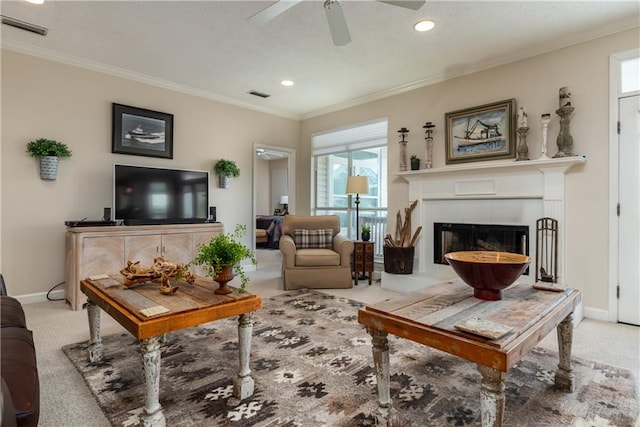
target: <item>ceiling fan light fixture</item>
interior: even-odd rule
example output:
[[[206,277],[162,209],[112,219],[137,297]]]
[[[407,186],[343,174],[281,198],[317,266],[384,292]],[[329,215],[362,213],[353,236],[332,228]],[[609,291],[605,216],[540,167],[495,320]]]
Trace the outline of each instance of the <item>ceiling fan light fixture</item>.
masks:
[[[284,79],[286,80],[284,80],[281,81],[281,85],[288,87],[290,87],[294,85],[295,83],[293,81]]]
[[[425,32],[430,30],[434,28],[436,24],[432,21],[428,20],[422,20],[414,24],[414,30],[420,32]]]

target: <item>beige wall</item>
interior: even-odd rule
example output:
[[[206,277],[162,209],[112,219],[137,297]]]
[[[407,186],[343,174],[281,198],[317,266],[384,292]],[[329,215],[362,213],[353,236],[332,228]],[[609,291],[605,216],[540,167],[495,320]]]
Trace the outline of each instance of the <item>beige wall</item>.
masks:
[[[236,223],[252,224],[253,144],[259,143],[296,149],[299,133],[299,122],[175,92],[63,64],[2,50],[2,135],[1,168],[2,226],[1,230],[2,260],[0,266],[13,296],[45,292],[64,280],[64,220],[101,217],[103,207],[111,206],[112,164],[116,163],[210,170],[218,158],[234,159],[242,171],[240,177],[232,179],[229,189],[218,189],[216,174],[211,174],[210,204],[217,206],[217,218],[230,229]],[[174,160],[111,153],[111,102],[156,110],[174,114]],[[25,153],[26,143],[39,137],[53,138],[69,144],[74,157],[61,161],[58,180],[50,182],[40,180],[37,161]],[[250,245],[251,239],[248,235],[245,243]]]
[[[389,118],[389,171],[398,171],[399,159],[398,129],[404,126],[410,129],[407,153],[417,153],[421,158],[424,151],[424,135],[422,127],[427,120],[436,124],[434,143],[434,167],[445,166],[444,130],[444,113],[515,97],[517,106],[524,106],[528,111],[530,132],[527,139],[531,158],[539,157],[541,143],[540,114],[552,113],[552,121],[549,131],[549,154],[557,153],[555,142],[559,129],[558,116],[554,113],[558,106],[558,89],[563,86],[569,86],[573,95],[574,112],[571,123],[571,132],[574,138],[574,152],[588,156],[586,164],[575,168],[567,175],[566,220],[567,256],[566,277],[569,284],[583,291],[585,306],[598,310],[608,310],[608,196],[609,80],[609,56],[614,53],[639,47],[639,30],[635,29],[493,69],[473,74],[344,110],[303,121],[301,128],[301,145],[298,155],[300,170],[307,170],[310,160],[309,147],[312,133],[385,116]],[[390,229],[394,227],[394,214],[408,203],[408,183],[390,175],[388,198]],[[298,173],[298,207],[308,212],[310,180],[308,174]]]

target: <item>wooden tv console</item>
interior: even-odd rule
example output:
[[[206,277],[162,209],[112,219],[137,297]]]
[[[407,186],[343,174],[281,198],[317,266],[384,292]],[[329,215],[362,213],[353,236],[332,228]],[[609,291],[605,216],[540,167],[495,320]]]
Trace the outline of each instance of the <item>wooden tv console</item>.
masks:
[[[140,261],[143,266],[151,266],[155,257],[162,256],[169,261],[177,263],[188,263],[194,259],[198,246],[209,242],[211,238],[224,232],[223,225],[219,223],[208,223],[206,224],[183,224],[136,226],[72,227],[66,228],[65,269],[65,298],[73,310],[82,309],[85,299],[80,290],[80,281],[90,276],[104,274],[115,274],[125,267],[128,260],[135,262]],[[201,267],[193,267],[192,274],[205,275]]]

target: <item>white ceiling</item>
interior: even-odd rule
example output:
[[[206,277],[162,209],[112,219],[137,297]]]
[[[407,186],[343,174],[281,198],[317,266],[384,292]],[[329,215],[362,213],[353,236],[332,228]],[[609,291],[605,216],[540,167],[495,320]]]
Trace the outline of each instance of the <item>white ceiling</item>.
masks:
[[[246,19],[273,2],[267,1],[72,1],[48,0],[40,7],[20,0],[2,0],[0,6],[1,14],[49,28],[49,34],[44,37],[3,25],[1,35],[3,47],[127,77],[234,104],[293,118],[305,118],[516,60],[638,26],[640,18],[640,1],[428,1],[420,10],[414,11],[374,1],[343,0],[342,4],[352,39],[349,45],[338,47],[333,45],[321,1],[305,0],[264,25],[251,25]],[[435,29],[426,33],[416,33],[411,26],[423,17],[436,23]],[[264,99],[247,94],[250,89],[267,93],[272,96]],[[295,81],[295,86],[287,88],[279,84],[285,78]]]

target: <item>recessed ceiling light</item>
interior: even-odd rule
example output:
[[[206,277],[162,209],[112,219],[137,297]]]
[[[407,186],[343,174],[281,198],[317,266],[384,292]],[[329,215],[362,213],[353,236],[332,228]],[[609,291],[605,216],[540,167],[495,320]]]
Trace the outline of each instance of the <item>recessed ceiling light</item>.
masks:
[[[425,20],[417,22],[414,26],[414,29],[419,32],[425,32],[430,30],[434,28],[435,25],[433,21]]]
[[[281,83],[284,87],[285,86],[289,87],[294,85],[294,82],[290,80],[282,80]]]
[[[37,4],[40,5],[44,3],[44,0],[24,0],[26,1],[33,4]]]

